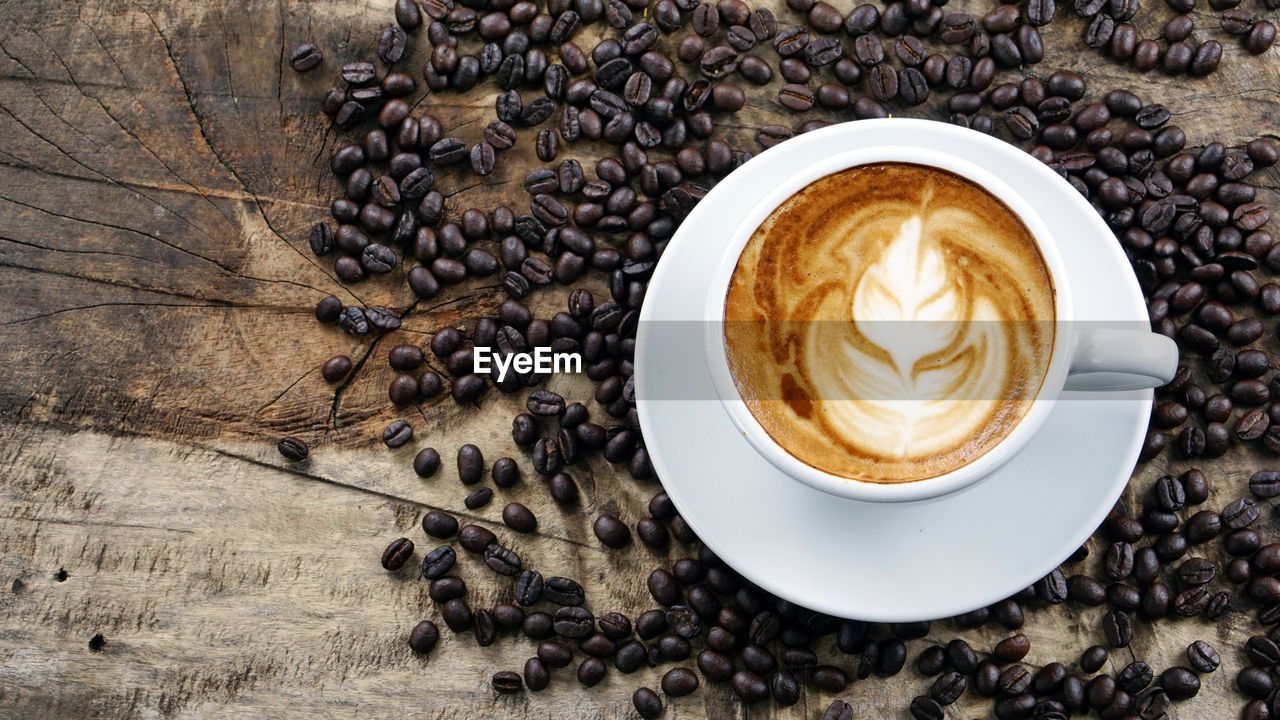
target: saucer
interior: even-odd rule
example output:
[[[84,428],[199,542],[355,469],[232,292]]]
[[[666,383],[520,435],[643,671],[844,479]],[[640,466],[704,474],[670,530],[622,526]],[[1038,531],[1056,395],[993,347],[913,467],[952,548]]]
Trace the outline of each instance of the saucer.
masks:
[[[857,120],[810,132],[765,151],[715,186],[681,225],[651,279],[640,319],[635,357],[637,407],[651,462],[677,509],[711,550],[749,581],[786,600],[834,616],[880,622],[902,622],[950,617],[1005,599],[1050,572],[1090,537],[1125,488],[1145,435],[1153,391],[1061,394],[1041,429],[1018,455],[990,476],[963,490],[934,499],[900,503],[866,503],[825,494],[785,475],[756,453],[738,431],[714,394],[705,356],[701,322],[707,278],[732,227],[783,178],[838,151],[905,142],[954,154],[991,170],[1024,193],[1053,232],[1073,285],[1075,320],[1129,327],[1149,322],[1139,286],[1113,233],[1080,194],[1042,163],[1000,163],[1003,141],[944,123],[919,120]]]

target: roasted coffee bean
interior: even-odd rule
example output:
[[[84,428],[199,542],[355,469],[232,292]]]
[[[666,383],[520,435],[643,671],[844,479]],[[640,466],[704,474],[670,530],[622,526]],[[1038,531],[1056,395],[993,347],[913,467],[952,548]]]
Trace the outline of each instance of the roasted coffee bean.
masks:
[[[416,625],[410,634],[408,644],[413,651],[422,654],[429,653],[437,645],[439,638],[439,632],[437,627],[431,620],[423,620]]]
[[[510,671],[500,671],[492,675],[491,684],[494,690],[500,694],[513,694],[519,692],[523,687],[523,680],[520,674]]]
[[[1244,47],[1250,54],[1260,55],[1268,51],[1275,43],[1277,32],[1276,25],[1266,19],[1255,23],[1245,39]]]
[[[748,703],[759,702],[769,697],[769,686],[761,676],[749,671],[740,671],[733,675],[730,682],[735,694],[743,701]]]
[[[1031,644],[1026,635],[1018,634],[1001,640],[995,647],[991,655],[1002,662],[1013,663],[1021,661],[1030,650]],[[962,667],[976,667],[976,659],[971,650],[966,655]],[[957,667],[962,672],[966,672],[961,667]],[[968,662],[972,657],[972,665]],[[949,657],[953,654],[948,652]]]
[[[407,35],[402,27],[388,26],[380,30],[377,41],[377,55],[384,65],[392,65],[400,61],[404,56],[407,40]]]
[[[277,442],[277,449],[280,454],[288,460],[295,462],[299,462],[305,460],[309,454],[309,449],[306,443],[300,439],[295,437],[286,437]]]
[[[1160,687],[1168,694],[1169,698],[1176,701],[1185,700],[1198,694],[1200,687],[1200,682],[1198,678],[1190,669],[1180,666],[1176,666],[1167,669],[1160,675],[1159,682]]]
[[[998,692],[999,680],[1001,672],[998,666],[990,660],[984,660],[979,665],[973,676],[973,686],[976,692],[980,695],[988,697],[994,696]]]
[[[555,576],[545,580],[543,596],[549,601],[562,606],[580,606],[585,600],[584,590],[576,581],[568,578]]]
[[[1188,662],[1192,669],[1200,673],[1210,673],[1216,670],[1221,664],[1221,659],[1217,651],[1207,643],[1201,640],[1197,640],[1187,647],[1187,654]]]
[[[699,683],[697,675],[687,668],[680,667],[669,670],[663,676],[661,680],[661,688],[668,697],[681,697],[691,694],[698,689]]]
[[[1097,671],[1106,663],[1109,653],[1105,647],[1098,645],[1094,645],[1087,649],[1082,654],[1079,664],[1081,670],[1087,673],[1092,673]]]
[[[924,696],[916,696],[911,701],[908,707],[908,711],[914,720],[942,720],[945,716],[944,703],[932,697]],[[965,682],[962,676],[959,681]]]
[[[353,364],[349,357],[344,355],[340,355],[331,358],[325,362],[321,369],[321,374],[325,381],[329,383],[335,383],[340,381],[347,377],[352,370]]]
[[[560,472],[553,474],[548,482],[549,490],[553,500],[561,505],[572,505],[577,502],[579,495],[578,487],[572,477],[565,473]]]
[[[461,528],[459,532],[459,543],[463,549],[476,554],[483,553],[489,547],[497,542],[496,536],[489,530],[474,524],[470,524]]]
[[[873,66],[868,73],[869,88],[873,97],[880,102],[885,102],[897,96],[899,88],[897,72],[887,64],[882,63]]]
[[[521,571],[521,560],[518,554],[511,550],[500,545],[495,542],[486,547],[483,552],[485,564],[496,573],[505,576],[513,576]]]
[[[944,706],[952,704],[962,696],[967,687],[967,678],[959,672],[948,672],[939,676],[931,686],[928,692],[930,698],[938,704]],[[942,717],[941,712],[936,717]]]
[[[1263,668],[1252,666],[1241,670],[1236,679],[1236,687],[1247,696],[1259,699],[1265,699],[1270,695],[1275,686],[1274,676],[1267,670]]]
[[[1148,686],[1153,681],[1153,670],[1143,661],[1134,661],[1121,670],[1116,677],[1116,684],[1121,690],[1130,694],[1136,694]]]
[[[632,697],[632,704],[636,711],[642,718],[651,719],[659,717],[662,712],[662,703],[658,694],[651,689],[646,687],[641,687],[636,690]]]
[[[428,580],[436,580],[446,576],[453,567],[456,560],[456,554],[452,547],[442,546],[433,550],[424,557],[421,567],[422,576]]]
[[[928,99],[929,93],[928,83],[921,71],[911,66],[899,72],[899,96],[909,105],[913,106],[922,104]]]
[[[424,515],[421,522],[424,532],[430,536],[441,539],[451,538],[458,530],[458,522],[454,517],[442,511],[432,510]]]
[[[562,668],[567,666],[572,662],[573,653],[569,646],[559,642],[550,640],[544,640],[538,644],[535,656],[548,667],[555,668]]]
[[[730,47],[722,46],[717,46],[709,49],[702,56],[699,63],[699,69],[702,75],[711,80],[718,80],[726,77],[737,69],[739,61],[739,54]],[[691,108],[686,102],[686,110],[697,109]]]
[[[462,597],[455,597],[444,602],[441,612],[443,619],[451,631],[458,633],[471,629],[474,617],[471,608]],[[433,585],[442,581],[437,580]]]
[[[593,527],[593,531],[602,544],[613,549],[621,549],[630,543],[631,537],[629,528],[615,516],[602,514],[596,518]]]
[[[786,84],[779,90],[778,97],[780,104],[789,109],[798,112],[806,111],[814,105],[814,93],[805,86],[794,84]]]
[[[457,467],[460,481],[465,485],[470,485],[479,482],[483,477],[485,467],[483,455],[477,446],[468,443],[460,447],[457,453]]]
[[[399,448],[412,440],[413,434],[413,429],[406,421],[394,421],[383,430],[382,435],[383,442],[390,448]]]
[[[397,571],[402,568],[414,552],[414,543],[407,538],[398,538],[390,543],[382,553],[381,562],[382,567],[389,571]]]
[[[594,617],[587,609],[577,606],[563,606],[556,610],[553,616],[554,620],[553,626],[557,634],[564,638],[577,639],[585,638],[594,631]]]
[[[1183,534],[1190,543],[1199,544],[1218,536],[1222,531],[1223,524],[1222,518],[1218,513],[1206,510],[1194,514],[1185,524]]]
[[[291,68],[295,71],[301,73],[312,69],[320,65],[323,59],[323,54],[315,44],[307,43],[298,46],[291,52],[289,62]]]
[[[1024,692],[1030,688],[1034,676],[1024,667],[1020,665],[1012,665],[1000,673],[998,683],[1000,693],[1004,695],[1016,695]]]
[[[317,321],[322,323],[329,324],[339,321],[343,311],[343,307],[341,301],[331,295],[323,298],[317,303],[314,309],[314,315]]]
[[[1104,568],[1108,578],[1116,581],[1125,579],[1132,573],[1134,566],[1134,553],[1133,546],[1126,542],[1118,542],[1112,544],[1108,549],[1104,562]]]
[[[1211,594],[1202,586],[1196,586],[1183,591],[1175,596],[1173,605],[1175,612],[1184,617],[1192,617],[1204,612],[1211,598]]]
[[[553,621],[552,616],[544,612],[536,611],[527,614],[522,624],[521,629],[524,635],[530,639],[537,640],[542,640],[554,636]]]
[[[1124,611],[1115,610],[1105,614],[1103,621],[1103,629],[1111,648],[1127,647],[1132,637],[1132,622],[1130,616]]]
[[[1261,511],[1256,501],[1249,497],[1241,497],[1224,507],[1221,516],[1223,526],[1230,530],[1237,530],[1247,527],[1257,520]]]
[[[1034,112],[1024,106],[1017,106],[1007,111],[1004,115],[1004,121],[1011,134],[1020,139],[1027,140],[1034,136],[1039,129],[1039,121]]]

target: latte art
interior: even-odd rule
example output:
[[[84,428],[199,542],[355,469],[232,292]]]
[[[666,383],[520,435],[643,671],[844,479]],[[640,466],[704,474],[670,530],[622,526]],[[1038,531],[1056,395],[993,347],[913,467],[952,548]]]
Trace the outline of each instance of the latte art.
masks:
[[[1045,377],[1053,348],[1054,293],[1051,281],[1031,235],[1018,218],[986,190],[952,174],[920,166],[890,163],[853,168],[822,178],[787,200],[759,227],[743,251],[731,281],[726,306],[726,343],[733,378],[753,414],[772,438],[801,461],[833,474],[869,482],[904,482],[936,476],[970,463],[1005,437],[1029,409]]]

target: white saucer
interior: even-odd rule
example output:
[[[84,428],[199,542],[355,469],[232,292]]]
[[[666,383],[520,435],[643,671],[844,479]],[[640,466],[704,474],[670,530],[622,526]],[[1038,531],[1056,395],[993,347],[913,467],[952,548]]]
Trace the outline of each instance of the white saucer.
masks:
[[[720,182],[690,214],[668,246],[651,281],[642,312],[635,359],[636,394],[643,434],[654,468],[679,511],[708,546],[730,566],[763,589],[802,606],[836,616],[883,622],[913,621],[954,616],[1004,599],[1050,572],[1088,538],[1125,488],[1144,437],[1153,393],[1149,390],[1106,394],[1064,393],[1045,424],[1023,452],[986,480],[949,496],[911,503],[866,503],[830,496],[779,473],[743,439],[715,397],[706,367],[700,323],[708,277],[719,247],[748,208],[760,201],[778,179],[834,153],[861,147],[905,142],[943,150],[988,167],[992,150],[1003,141],[943,123],[914,120],[859,120],[810,132],[766,151]],[[1008,184],[1025,192],[1055,235],[1071,279],[1077,320],[1147,324],[1144,300],[1123,253],[1106,224],[1076,191],[1043,164],[1025,163],[999,171]]]

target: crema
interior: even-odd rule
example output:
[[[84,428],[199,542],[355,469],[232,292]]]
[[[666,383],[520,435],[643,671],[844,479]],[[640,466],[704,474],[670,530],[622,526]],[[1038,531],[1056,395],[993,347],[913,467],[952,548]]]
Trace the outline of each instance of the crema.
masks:
[[[882,163],[851,168],[817,180],[782,203],[755,231],[739,258],[729,286],[725,317],[725,344],[734,382],[757,421],[779,445],[803,462],[831,474],[865,482],[900,483],[935,477],[973,462],[1005,438],[1030,409],[1044,381],[1054,351],[1055,290],[1033,237],[1021,220],[996,197],[969,180],[935,168],[899,163]]]

